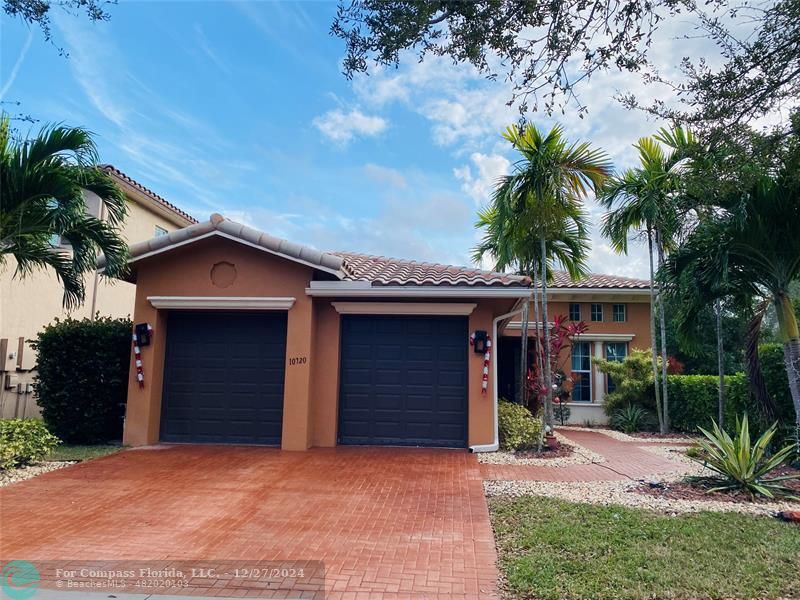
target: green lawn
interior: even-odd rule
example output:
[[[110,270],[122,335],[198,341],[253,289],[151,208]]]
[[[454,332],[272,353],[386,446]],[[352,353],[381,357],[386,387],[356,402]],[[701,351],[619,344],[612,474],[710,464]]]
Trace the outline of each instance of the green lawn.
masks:
[[[707,599],[800,597],[800,526],[780,522],[776,519],[726,513],[706,513],[671,517],[647,511],[576,504],[540,497],[525,497],[517,499],[492,498],[489,503],[499,551],[499,566],[505,577],[510,597],[533,599],[600,599],[703,598]]]
[[[118,452],[124,448],[119,445],[75,445],[63,444],[56,447],[47,458],[47,460],[54,461],[83,461],[101,457]]]

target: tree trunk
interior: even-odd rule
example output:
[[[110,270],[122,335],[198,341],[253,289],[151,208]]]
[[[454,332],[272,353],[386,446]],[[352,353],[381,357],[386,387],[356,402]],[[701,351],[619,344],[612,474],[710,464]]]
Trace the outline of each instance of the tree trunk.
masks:
[[[541,249],[541,256],[542,268],[541,281],[542,303],[542,320],[545,370],[545,379],[544,384],[546,389],[545,400],[545,423],[552,428],[554,424],[552,377],[552,369],[550,353],[550,333],[548,313],[547,284],[547,279],[546,241],[542,237],[540,241]]]
[[[538,407],[541,397],[541,390],[543,382],[544,367],[542,353],[541,336],[539,330],[541,320],[539,308],[539,301],[537,296],[540,292],[540,288],[536,284],[537,280],[536,271],[534,267],[532,277],[534,288],[533,302],[534,322],[534,342],[536,345],[534,351],[537,369],[536,388],[536,402]]]
[[[527,335],[529,323],[529,302],[525,302],[522,308],[522,320],[520,346],[520,367],[517,402],[525,407],[526,401],[527,365],[527,355],[528,337]]]
[[[654,258],[652,233],[648,230],[649,269],[650,267],[650,299],[651,307],[650,326],[652,367],[654,379],[654,388],[656,409],[660,432],[664,430],[663,411],[662,412],[660,389],[658,382],[658,361],[655,318],[656,320],[656,302],[654,282]]]
[[[659,290],[658,297],[661,343],[662,369],[662,400],[663,422],[663,429],[660,433],[668,433],[670,428],[669,415],[668,390],[667,370],[668,368],[666,344],[666,336],[665,309],[663,299],[663,293]],[[664,252],[663,243],[659,237],[657,245],[659,260],[659,267],[663,269],[664,263]]]
[[[783,293],[776,296],[776,309],[780,334],[784,342],[784,355],[788,381],[795,411],[795,441],[796,456],[800,460],[800,328],[795,314],[792,300],[788,293]]]
[[[800,460],[800,338],[793,338],[784,343],[784,355],[790,390],[795,410],[795,451],[796,455]]]
[[[718,364],[719,389],[718,390],[718,425],[722,428],[724,424],[725,390],[724,365],[724,354],[722,328],[722,308],[720,299],[717,299],[715,303]]]

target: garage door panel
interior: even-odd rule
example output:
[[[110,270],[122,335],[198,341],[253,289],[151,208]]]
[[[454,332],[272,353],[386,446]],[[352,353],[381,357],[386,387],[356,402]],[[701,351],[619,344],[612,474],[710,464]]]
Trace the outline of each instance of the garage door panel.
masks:
[[[282,424],[286,335],[286,313],[173,312],[168,315],[162,406],[161,439],[168,442],[264,444],[280,445]]]
[[[345,444],[378,444],[464,447],[466,443],[467,401],[467,319],[460,317],[440,317],[348,315],[342,321],[339,442]]]

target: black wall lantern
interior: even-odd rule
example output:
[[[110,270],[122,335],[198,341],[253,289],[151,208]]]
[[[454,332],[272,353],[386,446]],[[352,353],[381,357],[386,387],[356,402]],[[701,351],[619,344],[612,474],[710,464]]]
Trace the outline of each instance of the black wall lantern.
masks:
[[[152,329],[148,323],[140,323],[135,325],[135,333],[138,346],[142,347],[150,345],[151,335]]]
[[[473,347],[475,354],[485,354],[487,350],[487,344],[488,336],[487,331],[479,330],[474,331]]]

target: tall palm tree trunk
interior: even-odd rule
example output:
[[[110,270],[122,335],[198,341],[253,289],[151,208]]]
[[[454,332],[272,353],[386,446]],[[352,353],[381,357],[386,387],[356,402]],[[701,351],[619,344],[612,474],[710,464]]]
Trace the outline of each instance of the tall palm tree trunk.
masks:
[[[529,315],[529,302],[525,302],[522,308],[522,318],[520,346],[520,360],[519,364],[520,370],[518,384],[517,402],[522,405],[526,405],[527,377],[527,361],[528,339]]]
[[[800,332],[792,301],[787,292],[776,296],[776,305],[779,329],[784,342],[784,357],[788,380],[795,411],[795,432],[796,452],[800,459]]]
[[[541,399],[541,392],[543,381],[544,365],[542,355],[542,347],[540,331],[541,316],[540,315],[538,294],[540,293],[540,289],[537,285],[537,279],[535,269],[532,269],[532,279],[534,287],[533,305],[534,317],[534,340],[536,345],[535,352],[537,370],[536,389],[536,401],[538,406]]]
[[[661,403],[660,387],[658,380],[658,360],[655,318],[656,320],[656,302],[654,280],[654,256],[652,234],[649,230],[647,234],[648,240],[650,279],[650,302],[651,306],[650,325],[652,367],[654,379],[654,386],[656,410],[659,426],[659,430],[663,432],[664,428],[663,413]]]
[[[552,369],[550,353],[551,349],[550,344],[550,331],[548,313],[547,284],[546,242],[544,238],[540,239],[542,264],[541,269],[542,315],[543,341],[544,345],[545,378],[544,382],[545,388],[545,423],[552,428],[554,425],[554,413],[552,403]]]
[[[659,290],[658,299],[661,345],[662,369],[662,399],[663,421],[663,429],[662,433],[668,433],[670,428],[669,415],[667,370],[668,366],[667,360],[666,337],[665,308],[663,298],[663,294]],[[663,268],[665,259],[664,254],[664,249],[662,241],[659,236],[657,240],[657,245],[659,261],[659,267]]]
[[[795,410],[795,443],[796,455],[800,460],[800,338],[795,338],[788,341],[784,344],[784,351],[785,363],[789,380],[790,390]]]
[[[724,365],[724,354],[722,328],[722,308],[720,299],[715,300],[716,326],[717,345],[718,363],[718,375],[719,379],[718,396],[718,423],[721,428],[724,426],[725,390]]]

